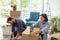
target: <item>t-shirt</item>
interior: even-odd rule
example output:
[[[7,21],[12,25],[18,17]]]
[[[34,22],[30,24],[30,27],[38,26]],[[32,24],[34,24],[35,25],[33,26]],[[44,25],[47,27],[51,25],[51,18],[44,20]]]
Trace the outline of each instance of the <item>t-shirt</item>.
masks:
[[[15,23],[13,24],[12,25],[12,32],[23,32],[26,28],[26,26],[24,22],[20,19],[15,19]]]

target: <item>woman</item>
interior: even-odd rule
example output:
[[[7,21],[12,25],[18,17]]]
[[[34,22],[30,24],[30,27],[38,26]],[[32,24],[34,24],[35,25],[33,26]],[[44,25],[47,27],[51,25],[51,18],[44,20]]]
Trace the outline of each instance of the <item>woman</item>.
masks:
[[[34,27],[38,27],[42,30],[34,33],[33,32],[30,34],[39,34],[40,32],[41,38],[43,40],[47,40],[47,34],[50,27],[50,25],[48,21],[48,18],[46,14],[41,14],[40,22],[39,20],[36,24],[32,25]]]

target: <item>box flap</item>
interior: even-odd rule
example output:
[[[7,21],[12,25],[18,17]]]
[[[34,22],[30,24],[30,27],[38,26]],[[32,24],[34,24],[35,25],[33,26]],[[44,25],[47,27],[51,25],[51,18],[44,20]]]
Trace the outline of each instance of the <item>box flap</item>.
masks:
[[[30,34],[30,27],[26,27],[28,28],[21,34]]]

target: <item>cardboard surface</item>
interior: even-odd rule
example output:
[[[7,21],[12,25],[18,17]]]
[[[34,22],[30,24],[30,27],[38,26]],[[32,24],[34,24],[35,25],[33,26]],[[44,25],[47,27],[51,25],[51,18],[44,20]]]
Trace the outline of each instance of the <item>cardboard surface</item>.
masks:
[[[40,31],[40,28],[35,28],[34,27],[33,32]]]
[[[38,34],[34,36],[30,35],[30,27],[28,27],[22,34],[22,40],[39,40],[39,34]],[[34,32],[36,29],[35,27]]]
[[[10,16],[14,18],[20,18],[21,12],[22,11],[10,11]]]
[[[22,36],[22,40],[39,40],[39,36],[32,36],[27,34],[23,34]]]
[[[57,39],[60,40],[60,33],[55,33],[51,35],[49,36],[51,36],[51,40]]]

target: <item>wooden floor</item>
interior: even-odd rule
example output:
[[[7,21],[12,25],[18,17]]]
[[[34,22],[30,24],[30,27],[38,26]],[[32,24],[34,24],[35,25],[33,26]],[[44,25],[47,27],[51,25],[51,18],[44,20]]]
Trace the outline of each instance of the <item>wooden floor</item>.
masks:
[[[3,38],[3,40],[10,40],[10,36],[6,35],[4,35]],[[21,36],[17,39],[17,40],[21,40]]]
[[[3,40],[10,40],[10,36],[6,35],[4,35],[3,38]]]

